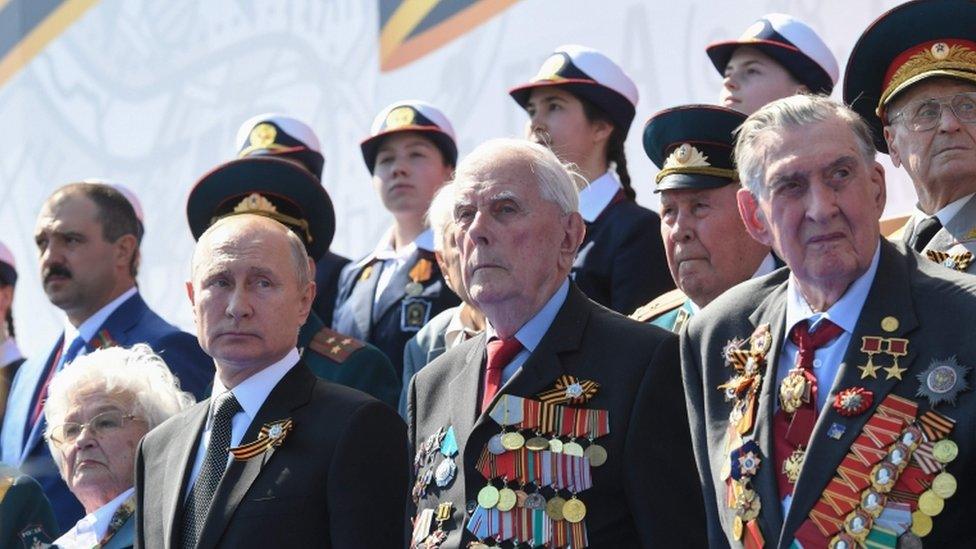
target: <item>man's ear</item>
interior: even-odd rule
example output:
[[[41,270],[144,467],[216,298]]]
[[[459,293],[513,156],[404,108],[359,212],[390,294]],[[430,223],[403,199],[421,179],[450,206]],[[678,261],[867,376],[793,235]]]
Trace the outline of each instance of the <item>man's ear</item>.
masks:
[[[135,236],[131,234],[125,234],[118,238],[114,244],[116,248],[117,260],[124,267],[127,273],[129,271],[129,267],[133,262],[133,258],[138,252],[138,242]]]
[[[436,249],[434,252],[435,259],[439,267],[440,271],[442,275],[449,284],[451,283],[449,270],[448,266],[444,260],[442,252]]]
[[[897,147],[894,142],[894,137],[895,131],[893,130],[891,125],[885,125],[883,129],[883,135],[889,150],[889,157],[894,167],[901,167],[902,161]]]
[[[747,188],[742,188],[737,191],[737,203],[740,215],[747,231],[753,239],[767,246],[772,247],[772,237],[756,197]]]
[[[565,237],[561,245],[561,252],[570,254],[575,256],[585,237],[586,227],[581,215],[577,212],[571,212],[564,217],[564,231]]]
[[[192,281],[186,281],[185,286],[188,298],[191,304],[191,306],[195,306],[195,296]]]

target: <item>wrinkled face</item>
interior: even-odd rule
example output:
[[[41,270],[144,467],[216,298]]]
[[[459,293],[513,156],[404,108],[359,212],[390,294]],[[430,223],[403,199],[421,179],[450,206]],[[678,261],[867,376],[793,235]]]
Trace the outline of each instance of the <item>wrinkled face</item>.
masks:
[[[678,287],[698,305],[703,306],[731,287],[749,278],[758,268],[768,249],[749,236],[738,213],[736,195],[739,185],[731,184],[722,187],[701,190],[693,189],[675,189],[661,191],[661,229],[670,271]]]
[[[525,108],[529,117],[525,130],[526,138],[538,143],[549,146],[561,161],[582,164],[593,151],[594,145],[599,139],[601,124],[587,121],[581,101],[570,93],[561,89],[557,86],[544,86],[533,90]]]
[[[933,130],[913,131],[907,126],[906,119],[925,107],[931,100],[944,99],[959,93],[976,91],[976,84],[951,79],[927,79],[912,86],[897,96],[888,106],[887,117],[891,122],[884,130],[892,162],[896,167],[903,166],[915,184],[931,188],[944,185],[960,187],[959,197],[976,190],[976,124],[962,124],[947,105],[943,105],[940,122]]]
[[[143,418],[124,419],[118,428],[96,428],[98,435],[93,434],[93,429],[87,426],[83,429],[73,443],[60,445],[59,450],[62,456],[61,473],[71,491],[83,500],[89,499],[102,500],[104,504],[134,485],[133,474],[136,449],[141,438],[148,430],[147,424]],[[132,400],[109,396],[101,391],[75,395],[62,421],[85,424],[106,411],[115,411],[127,415],[131,414]]]
[[[440,250],[436,251],[436,255],[443,274],[450,288],[465,302],[470,302],[470,298],[462,281],[460,251],[458,243],[458,235],[453,226],[446,228],[443,237],[443,243]]]
[[[395,214],[409,214],[424,215],[436,191],[451,177],[452,168],[446,165],[442,154],[436,145],[429,139],[417,132],[397,132],[385,138],[379,147],[374,168],[373,183],[386,209]]]
[[[245,377],[283,358],[296,344],[298,331],[307,318],[314,293],[314,282],[300,288],[295,262],[286,236],[288,229],[269,219],[254,215],[239,215],[229,219],[214,231],[203,236],[194,255],[193,280],[187,286],[193,308],[198,338],[204,351],[214,358],[222,377],[229,372],[240,372]]]
[[[851,282],[868,269],[879,240],[878,222],[885,203],[884,169],[876,162],[866,163],[859,151],[853,133],[842,120],[832,118],[826,121],[764,134],[756,144],[765,148],[765,174],[758,204],[746,190],[739,191],[739,203],[743,218],[755,237],[778,250],[798,280],[825,287]]]
[[[121,237],[115,243],[107,242],[103,237],[102,224],[97,220],[98,208],[94,202],[81,194],[58,195],[44,205],[37,220],[34,236],[39,253],[39,261],[44,291],[52,303],[69,314],[79,311],[84,318],[92,314],[105,304],[116,285],[120,264],[124,265],[126,273],[129,255],[121,241],[127,237]]]
[[[748,115],[758,110],[769,102],[790,96],[807,89],[797,81],[784,67],[767,55],[754,47],[744,46],[736,49],[725,68],[723,84],[719,99],[720,104]]]
[[[577,213],[564,214],[556,204],[543,198],[538,185],[527,161],[516,157],[487,162],[471,173],[464,174],[456,181],[459,186],[454,216],[460,249],[463,282],[476,305],[483,309],[508,303],[526,304],[529,309],[538,303],[540,295],[558,286],[569,272],[573,256],[582,238],[581,230],[577,242],[575,225],[583,226]]]

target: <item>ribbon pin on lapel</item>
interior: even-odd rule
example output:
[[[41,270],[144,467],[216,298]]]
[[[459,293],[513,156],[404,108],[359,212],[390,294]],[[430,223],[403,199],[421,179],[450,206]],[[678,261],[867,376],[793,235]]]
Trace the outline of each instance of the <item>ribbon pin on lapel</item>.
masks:
[[[263,425],[256,440],[247,444],[229,449],[235,460],[241,461],[245,461],[257,456],[267,451],[271,448],[275,448],[281,445],[287,435],[293,428],[293,423],[291,418],[286,419],[273,422]]]
[[[932,250],[927,250],[926,255],[929,259],[946,267],[959,271],[966,271],[973,259],[973,254],[968,251],[960,253],[950,253]]]
[[[591,380],[580,380],[570,375],[562,375],[556,380],[554,388],[546,390],[538,394],[539,399],[546,404],[564,404],[568,403],[579,404],[589,401],[598,391],[600,384]]]

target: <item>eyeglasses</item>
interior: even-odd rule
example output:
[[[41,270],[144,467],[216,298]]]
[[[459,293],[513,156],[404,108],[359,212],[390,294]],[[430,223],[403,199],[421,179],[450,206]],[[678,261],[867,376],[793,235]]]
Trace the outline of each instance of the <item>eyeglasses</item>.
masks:
[[[912,102],[907,105],[889,119],[892,124],[900,118],[904,120],[906,127],[913,131],[927,131],[933,129],[939,125],[945,105],[950,109],[959,122],[966,124],[976,124],[976,92],[964,92],[947,97],[922,99]]]
[[[107,434],[122,428],[126,420],[133,421],[145,421],[136,416],[122,413],[116,409],[98,414],[86,423],[65,422],[51,429],[49,439],[59,445],[72,444],[80,437],[83,429],[88,428],[91,435],[97,437]]]

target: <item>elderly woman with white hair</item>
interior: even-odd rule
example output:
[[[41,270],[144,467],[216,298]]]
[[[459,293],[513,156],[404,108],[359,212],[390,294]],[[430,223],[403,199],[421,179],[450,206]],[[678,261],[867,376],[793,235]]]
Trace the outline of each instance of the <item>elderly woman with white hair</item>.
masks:
[[[138,344],[128,349],[116,347],[101,349],[79,358],[54,377],[50,384],[44,411],[48,427],[45,435],[52,454],[67,485],[83,506],[87,515],[53,543],[63,548],[120,548],[132,546],[135,531],[134,510],[134,466],[137,447],[141,438],[154,427],[193,404],[194,396],[180,390],[178,381],[165,364],[147,345]]]

